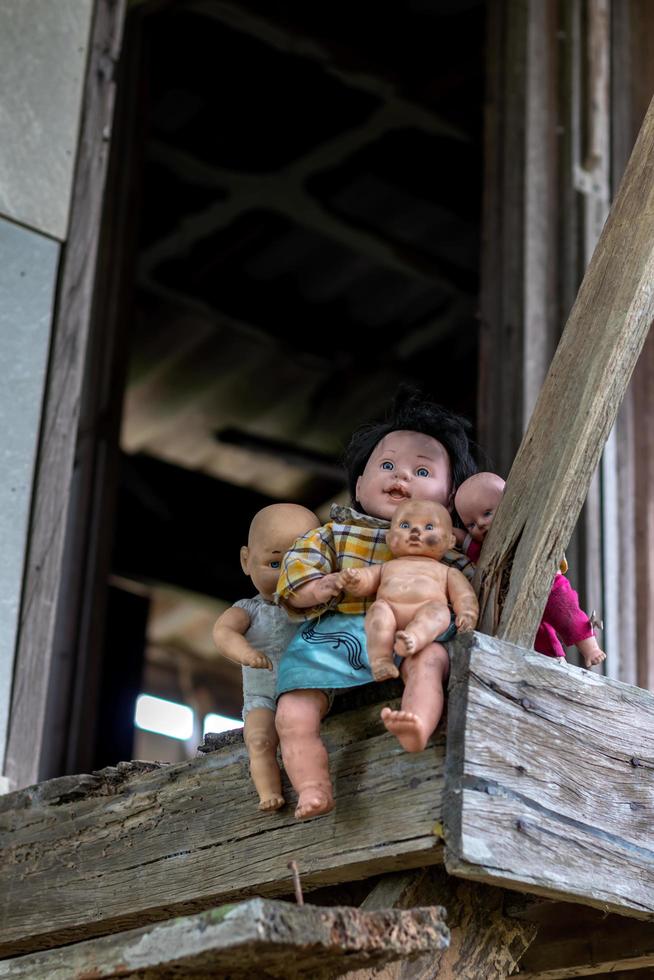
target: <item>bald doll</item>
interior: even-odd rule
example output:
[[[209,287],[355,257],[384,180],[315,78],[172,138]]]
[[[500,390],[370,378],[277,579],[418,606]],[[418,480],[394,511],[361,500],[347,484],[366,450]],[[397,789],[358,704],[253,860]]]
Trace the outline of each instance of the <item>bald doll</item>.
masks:
[[[470,583],[457,568],[445,565],[440,559],[454,544],[452,522],[446,507],[436,502],[409,499],[398,505],[393,515],[386,541],[393,557],[390,561],[365,568],[344,569],[340,574],[341,586],[355,596],[377,595],[366,615],[365,628],[369,661],[374,678],[380,680],[399,676],[394,657],[407,658],[419,653],[448,631],[453,621],[459,631],[474,630],[479,612],[477,599]],[[405,691],[400,711],[384,708],[381,715],[385,725],[408,751],[421,751],[440,720],[444,698],[443,686],[448,672],[447,652],[439,645],[442,652],[428,684],[423,685],[413,693]]]
[[[561,641],[566,645],[576,645],[587,668],[602,662],[607,657],[599,646],[595,637],[593,620],[580,609],[578,596],[564,575],[557,571],[534,643],[534,650],[548,656],[565,659],[565,651]],[[505,482],[497,475],[486,471],[474,475],[462,483],[455,495],[455,508],[465,528],[465,532],[455,531],[458,540],[467,556],[474,562],[478,560],[483,543],[504,493]]]
[[[272,602],[278,580],[283,556],[297,538],[320,525],[319,519],[309,509],[293,504],[273,504],[258,512],[250,525],[247,545],[241,548],[240,558],[243,572],[250,577],[259,594],[252,599],[239,600],[217,620],[213,630],[214,642],[220,654],[242,666],[244,702],[243,708],[244,738],[249,758],[251,775],[260,800],[259,809],[273,812],[284,805],[277,754],[278,738],[275,727],[275,689],[279,659],[299,626],[288,618],[285,610]]]

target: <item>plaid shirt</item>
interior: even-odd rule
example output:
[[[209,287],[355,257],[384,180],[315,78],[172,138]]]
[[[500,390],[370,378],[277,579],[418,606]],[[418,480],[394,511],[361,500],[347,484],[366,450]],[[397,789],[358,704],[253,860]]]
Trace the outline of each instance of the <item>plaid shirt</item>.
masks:
[[[351,567],[359,567],[385,562],[393,557],[386,543],[386,535],[390,525],[389,521],[362,514],[349,507],[332,505],[329,523],[307,533],[296,541],[292,549],[284,555],[275,600],[284,606],[292,619],[314,619],[327,610],[335,610],[344,614],[359,615],[364,613],[374,601],[374,596],[361,598],[345,593],[333,598],[330,603],[308,609],[294,609],[287,604],[288,597],[304,584],[323,575]],[[470,581],[474,573],[474,565],[459,551],[449,550],[442,559],[445,564],[457,566]]]

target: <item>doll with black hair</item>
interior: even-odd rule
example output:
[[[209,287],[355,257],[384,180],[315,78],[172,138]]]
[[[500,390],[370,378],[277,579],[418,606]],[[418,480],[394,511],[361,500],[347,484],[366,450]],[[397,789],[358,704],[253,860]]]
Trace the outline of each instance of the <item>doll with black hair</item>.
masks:
[[[345,455],[353,506],[333,506],[329,522],[299,539],[284,557],[275,599],[293,616],[307,620],[282,657],[279,669],[277,725],[285,768],[298,795],[297,818],[306,819],[332,810],[333,797],[326,750],[320,737],[320,722],[328,711],[334,691],[384,679],[372,675],[366,651],[364,616],[374,597],[358,597],[341,589],[341,572],[348,568],[367,567],[392,558],[386,539],[392,517],[399,504],[408,500],[436,501],[451,511],[457,486],[475,472],[465,420],[428,401],[413,389],[401,388],[386,421],[356,430]],[[422,751],[440,718],[449,657],[442,643],[456,632],[453,626],[417,653],[397,658],[405,687],[400,711],[384,710],[383,723],[408,751]],[[441,559],[472,577],[473,566],[459,551],[449,550]]]

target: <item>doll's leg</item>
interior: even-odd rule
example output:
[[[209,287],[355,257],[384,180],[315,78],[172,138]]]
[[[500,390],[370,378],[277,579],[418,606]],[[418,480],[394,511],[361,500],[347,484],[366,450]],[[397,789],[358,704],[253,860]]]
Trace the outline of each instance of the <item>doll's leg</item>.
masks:
[[[277,761],[276,752],[279,741],[275,725],[275,713],[267,708],[260,707],[250,709],[247,713],[244,725],[244,740],[247,748],[250,764],[250,772],[255,787],[259,795],[259,809],[266,811],[275,811],[282,807],[285,801],[282,794],[280,769]]]
[[[368,657],[373,678],[377,681],[381,681],[399,676],[399,672],[393,661],[393,651],[397,626],[395,615],[390,605],[383,599],[376,600],[366,613],[365,624]]]
[[[421,650],[446,631],[450,625],[451,619],[449,608],[444,603],[434,602],[428,602],[420,607],[413,618],[404,629],[397,632],[395,638],[395,650],[402,657],[410,656]]]
[[[402,677],[405,684],[400,710],[382,709],[381,716],[386,728],[395,735],[404,749],[410,752],[423,751],[429,738],[436,728],[442,715],[444,702],[444,687],[449,669],[449,659],[445,647],[438,643],[430,643],[427,647],[403,661],[401,668]]]
[[[334,806],[327,752],[320,736],[320,724],[328,708],[328,697],[320,690],[298,690],[284,693],[278,701],[276,720],[284,764],[291,782],[298,795],[298,802],[295,815],[298,819],[307,819],[330,811]]]

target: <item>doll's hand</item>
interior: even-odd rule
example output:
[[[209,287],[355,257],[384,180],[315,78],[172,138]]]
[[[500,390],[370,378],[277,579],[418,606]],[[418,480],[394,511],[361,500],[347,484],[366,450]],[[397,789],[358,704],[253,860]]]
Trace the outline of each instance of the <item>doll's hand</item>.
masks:
[[[259,651],[252,647],[244,653],[242,662],[244,666],[247,666],[252,668],[272,670],[273,666],[269,658]]]
[[[606,654],[601,649],[597,643],[595,636],[577,642],[577,647],[583,658],[585,667],[589,668],[602,662],[606,659]]]
[[[343,569],[339,574],[339,580],[341,589],[355,596],[360,596],[364,587],[362,579],[361,569],[351,568]]]
[[[471,613],[463,612],[456,616],[455,621],[458,632],[468,632],[474,630],[477,624],[477,616]]]
[[[316,580],[307,584],[313,587],[316,604],[328,602],[332,597],[336,596],[342,591],[342,587],[340,583],[341,573],[329,573]]]

